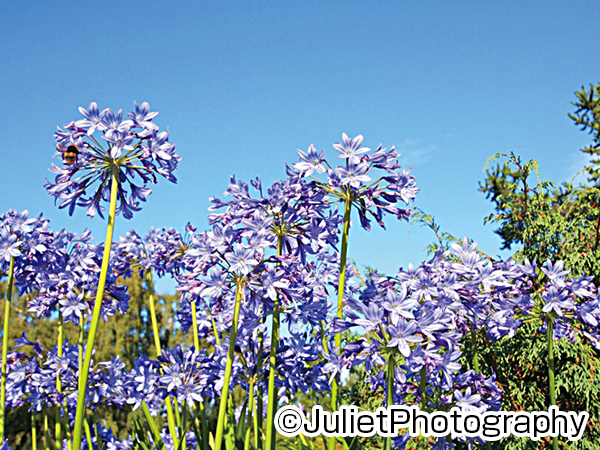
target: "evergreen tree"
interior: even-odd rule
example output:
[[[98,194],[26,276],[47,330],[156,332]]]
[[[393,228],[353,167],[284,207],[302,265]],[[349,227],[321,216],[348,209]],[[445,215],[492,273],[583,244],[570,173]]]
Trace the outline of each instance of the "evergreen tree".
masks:
[[[494,205],[496,211],[484,220],[498,226],[496,232],[502,239],[504,249],[518,248],[514,256],[518,260],[536,260],[540,264],[547,260],[563,260],[573,276],[585,275],[593,276],[597,285],[600,276],[600,84],[576,92],[575,112],[569,115],[581,129],[590,133],[592,142],[580,151],[590,155],[590,162],[581,169],[587,180],[577,184],[570,182],[559,184],[542,180],[535,160],[525,162],[514,154],[493,156],[493,160],[504,159],[488,170],[486,177],[479,188]],[[495,368],[505,391],[505,409],[543,410],[548,407],[546,352],[545,336],[534,326],[524,324],[513,338],[505,338],[485,349],[487,362]],[[557,396],[559,408],[563,410],[588,411],[590,416],[586,433],[581,441],[568,444],[570,449],[600,449],[600,354],[587,340],[576,337],[573,342],[563,339],[556,343]],[[500,442],[498,448],[517,449],[533,448],[527,439],[511,438]]]

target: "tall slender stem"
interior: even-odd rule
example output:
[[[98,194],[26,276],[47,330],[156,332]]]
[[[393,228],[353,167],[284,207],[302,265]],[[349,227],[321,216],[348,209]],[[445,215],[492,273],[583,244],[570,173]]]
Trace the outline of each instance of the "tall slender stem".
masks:
[[[260,383],[257,390],[256,411],[254,415],[255,448],[257,450],[262,448],[262,439],[263,417],[263,404],[264,406],[263,397],[264,387],[263,383]],[[259,353],[257,365],[259,373],[262,369],[263,363],[264,341],[264,334],[262,330],[258,331]],[[263,316],[260,323],[265,324],[265,317]]]
[[[31,412],[31,430],[32,446],[32,450],[37,450],[37,428],[36,421],[35,412]]]
[[[424,364],[420,372],[419,389],[421,398],[420,407],[420,411],[426,412],[427,406],[427,396],[426,392],[427,384],[427,366]],[[420,449],[425,449],[427,446],[428,439],[421,434],[419,436],[417,448]]]
[[[202,446],[199,448],[209,448],[209,440],[208,421],[204,404],[205,403],[201,402],[198,408],[199,410],[200,419],[198,421],[198,416],[194,417],[197,429],[199,427],[201,431]]]
[[[12,299],[12,295],[14,279],[14,257],[11,257],[9,265],[8,283],[4,315],[3,339],[2,350],[1,384],[0,389],[0,443],[4,441],[5,421],[6,387],[7,371],[7,358],[9,334],[10,314]]]
[[[394,404],[393,394],[394,392],[395,365],[395,360],[394,355],[390,353],[387,362],[386,380],[387,384],[387,399],[386,405],[388,408]],[[391,450],[392,441],[392,437],[389,436],[385,438],[385,450]]]
[[[48,411],[44,409],[43,415],[44,437],[44,449],[46,450],[50,450],[50,436],[48,418]]]
[[[193,329],[193,339],[196,353],[200,351],[199,333],[198,329],[197,316],[196,300],[194,298],[191,302],[192,325]],[[202,431],[202,438],[207,442],[208,442],[207,438],[208,434],[207,426],[205,417],[206,415],[204,409],[204,403],[200,401],[199,406],[200,412],[204,419],[201,425]]]
[[[195,348],[198,353],[200,350],[199,336],[198,331],[197,314],[196,301],[192,299],[191,304],[192,323],[193,327],[193,339]]]
[[[547,321],[547,334],[548,356],[549,380],[550,402],[551,406],[556,406],[555,374],[554,346],[553,319],[552,317],[549,317]],[[558,437],[553,435],[552,442],[553,450],[558,450]]]
[[[83,318],[80,318],[78,325],[78,373],[81,374],[83,365],[84,345],[84,325]],[[81,378],[79,375],[78,380],[78,389],[81,382]]]
[[[153,332],[153,336],[155,347],[157,357],[161,355],[161,350],[160,337],[156,311],[154,299],[154,295],[151,269],[144,272],[144,278],[146,282],[146,288],[149,294],[148,299],[151,320]],[[169,431],[173,440],[174,446],[176,449],[178,447],[179,443],[172,402],[170,396],[166,398],[165,402],[167,413],[167,420]]]
[[[87,419],[84,419],[83,424],[85,432],[85,434],[87,442],[88,449],[92,448],[93,450],[93,444],[92,439],[91,432]]]
[[[146,288],[148,292],[148,299],[149,309],[151,321],[153,332],[153,338],[157,357],[161,355],[161,349],[160,336],[155,306],[154,295],[152,284],[152,274],[151,269],[147,269],[144,274],[144,278],[146,282]]]
[[[478,345],[477,334],[476,330],[475,325],[471,324],[471,333],[472,355],[472,364],[474,372],[478,374],[480,370],[479,365],[479,360]]]
[[[352,200],[348,191],[346,199],[342,229],[342,235],[340,261],[340,267],[338,287],[337,317],[343,320],[343,299],[345,291],[346,267],[348,239],[349,231]],[[331,407],[334,412],[338,410],[338,378],[337,376],[332,380],[331,391]],[[335,450],[336,437],[329,437],[328,450]],[[335,339],[335,352],[341,347],[341,334],[336,334]]]
[[[250,446],[252,427],[254,412],[254,399],[255,395],[254,390],[254,385],[255,383],[253,379],[249,384],[249,404],[248,409],[249,413],[247,421],[247,425],[245,437],[244,450],[249,450]]]
[[[116,212],[117,200],[119,185],[118,179],[119,175],[118,167],[113,167],[111,175],[111,188],[109,214],[101,269],[88,337],[83,366],[79,376],[78,394],[73,435],[73,450],[81,450],[82,429],[86,407],[86,402],[87,384],[93,349],[100,317],[108,269],[113,236]]]
[[[262,408],[258,408],[262,405],[262,397],[258,397],[258,401],[254,402],[255,407],[253,413],[254,444],[255,449],[258,450],[262,442],[261,436],[262,430],[262,421],[259,426],[259,419],[258,415],[262,413]],[[262,390],[258,390],[258,395],[262,395]]]
[[[62,432],[61,427],[62,423],[61,412],[61,406],[59,403],[56,408],[55,417],[55,446],[56,450],[60,450],[62,447],[62,441],[61,436]],[[61,358],[63,354],[63,338],[64,324],[62,315],[59,310],[58,325],[57,353],[58,358]],[[61,379],[60,374],[57,376],[56,385],[57,391],[59,394],[62,393]]]
[[[187,449],[187,438],[186,434],[187,426],[187,415],[185,411],[185,403],[182,404],[181,420],[179,423],[181,434],[180,439],[181,437],[181,444],[178,446],[182,449]],[[178,419],[179,417],[179,407],[176,407],[175,409]]]
[[[235,350],[235,346],[242,294],[245,284],[245,278],[236,279],[236,286],[234,310],[232,324],[229,341],[228,353],[224,377],[223,386],[221,394],[215,441],[215,450],[221,450],[223,439],[226,418],[228,397],[229,397],[229,387],[231,376]]]
[[[268,396],[267,410],[266,437],[265,450],[275,450],[276,446],[276,435],[274,427],[274,417],[277,410],[277,398],[275,394],[276,357],[278,348],[280,331],[280,312],[279,295],[277,295],[274,301],[273,308],[272,336],[271,341],[271,346],[269,360],[269,369],[268,388],[267,392]],[[283,235],[279,235],[277,242],[277,255],[281,257],[283,249]]]

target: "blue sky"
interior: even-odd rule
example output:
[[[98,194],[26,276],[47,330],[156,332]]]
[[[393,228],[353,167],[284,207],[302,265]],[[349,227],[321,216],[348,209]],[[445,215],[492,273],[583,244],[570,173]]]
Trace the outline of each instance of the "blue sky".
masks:
[[[412,166],[421,190],[416,205],[434,215],[445,230],[475,239],[486,252],[497,253],[500,241],[483,221],[493,207],[477,189],[488,156],[500,151],[511,151],[539,160],[543,177],[558,181],[570,178],[584,162],[578,151],[589,139],[568,120],[575,89],[599,81],[599,9],[596,2],[339,1],[269,2],[110,2],[78,3],[29,1],[4,3],[0,39],[0,151],[2,164],[0,210],[24,209],[50,217],[53,228],[92,229],[97,239],[103,239],[105,225],[99,218],[88,219],[81,210],[72,217],[57,209],[43,187],[52,160],[54,127],[78,118],[77,108],[95,100],[102,107],[130,109],[134,100],[147,102],[160,113],[155,122],[171,129],[171,138],[182,156],[177,185],[161,182],[143,209],[132,221],[118,220],[117,236],[132,227],[143,233],[151,227],[171,226],[181,229],[188,220],[205,229],[208,197],[222,194],[232,173],[245,180],[259,175],[266,183],[284,175],[284,163],[296,161],[296,148],[306,149],[311,142],[335,156],[331,146],[343,133],[364,135],[366,145],[397,145],[403,165]],[[433,236],[428,230],[389,221],[388,231],[367,233],[356,227],[351,232],[350,256],[360,262],[391,272],[411,261],[420,263]]]

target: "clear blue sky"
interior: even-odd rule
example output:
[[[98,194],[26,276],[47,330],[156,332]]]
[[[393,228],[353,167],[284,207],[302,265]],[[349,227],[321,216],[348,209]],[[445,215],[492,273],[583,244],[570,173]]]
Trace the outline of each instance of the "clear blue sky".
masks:
[[[0,152],[2,164],[0,210],[29,209],[33,215],[43,211],[55,228],[92,229],[97,239],[104,238],[104,222],[86,218],[84,210],[71,217],[56,208],[43,187],[52,160],[54,127],[78,117],[77,107],[96,100],[101,107],[129,109],[134,101],[149,101],[153,110],[161,111],[156,123],[171,130],[171,138],[182,157],[178,185],[160,182],[142,211],[131,221],[119,220],[117,235],[132,227],[143,233],[150,227],[172,226],[181,229],[189,219],[204,230],[209,196],[221,195],[232,173],[243,179],[259,176],[269,182],[283,175],[284,162],[295,162],[297,148],[306,149],[311,142],[331,152],[331,143],[339,140],[342,132],[364,135],[367,145],[399,146],[404,164],[412,166],[421,190],[416,205],[435,215],[445,230],[477,240],[485,251],[496,253],[500,243],[490,226],[483,227],[483,218],[493,210],[477,189],[487,157],[496,152],[510,150],[540,161],[542,175],[551,180],[569,179],[583,162],[578,150],[588,139],[567,117],[575,89],[599,81],[600,13],[597,2],[367,1],[138,2],[4,2],[0,11]],[[411,261],[418,263],[425,257],[424,247],[434,238],[430,231],[390,222],[388,232],[352,230],[350,257],[390,272]]]

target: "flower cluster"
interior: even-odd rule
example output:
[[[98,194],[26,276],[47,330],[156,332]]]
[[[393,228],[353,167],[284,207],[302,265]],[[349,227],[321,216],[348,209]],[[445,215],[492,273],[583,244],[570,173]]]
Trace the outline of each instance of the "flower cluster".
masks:
[[[89,231],[87,230],[79,236],[64,230],[53,232],[48,230],[46,234],[47,238],[45,255],[46,259],[44,266],[37,266],[34,279],[29,279],[29,286],[35,290],[35,295],[29,302],[28,309],[38,317],[44,316],[48,317],[58,308],[62,318],[66,321],[78,325],[82,319],[91,313],[91,304],[98,285],[100,275],[103,246],[93,244]],[[108,283],[102,305],[101,316],[105,321],[111,316],[117,313],[124,314],[128,311],[129,297],[126,286],[117,284],[116,280],[120,273],[112,269],[108,276]]]
[[[117,214],[121,213],[126,218],[131,218],[134,211],[140,211],[140,202],[144,202],[151,191],[147,185],[157,181],[156,175],[160,175],[172,182],[177,182],[174,173],[181,158],[175,151],[175,146],[168,141],[170,131],[160,131],[153,120],[159,113],[150,111],[148,103],[134,104],[135,110],[127,113],[128,118],[124,119],[122,109],[115,112],[108,108],[100,111],[96,103],[92,102],[88,109],[78,108],[83,118],[66,124],[63,129],[58,128],[54,135],[57,145],[57,153],[63,160],[62,168],[54,165],[50,171],[56,174],[55,181],[46,184],[46,189],[60,204],[60,208],[68,208],[69,214],[73,214],[76,206],[86,207],[88,216],[102,215],[104,209],[103,202],[109,201],[112,187],[111,178],[118,186],[118,203]]]
[[[318,151],[312,144],[306,153],[298,149],[300,161],[293,166],[300,177],[310,177],[320,186],[334,197],[354,205],[358,209],[361,226],[366,229],[370,229],[370,215],[384,229],[383,214],[393,214],[399,219],[407,220],[411,213],[410,209],[399,206],[399,202],[409,205],[419,191],[411,174],[412,169],[402,169],[398,162],[399,155],[392,146],[389,150],[380,145],[372,153],[369,147],[362,147],[363,139],[362,134],[350,139],[344,132],[342,142],[332,145],[346,164],[334,167],[324,158],[324,151]],[[321,180],[314,175],[325,174],[327,180]]]

